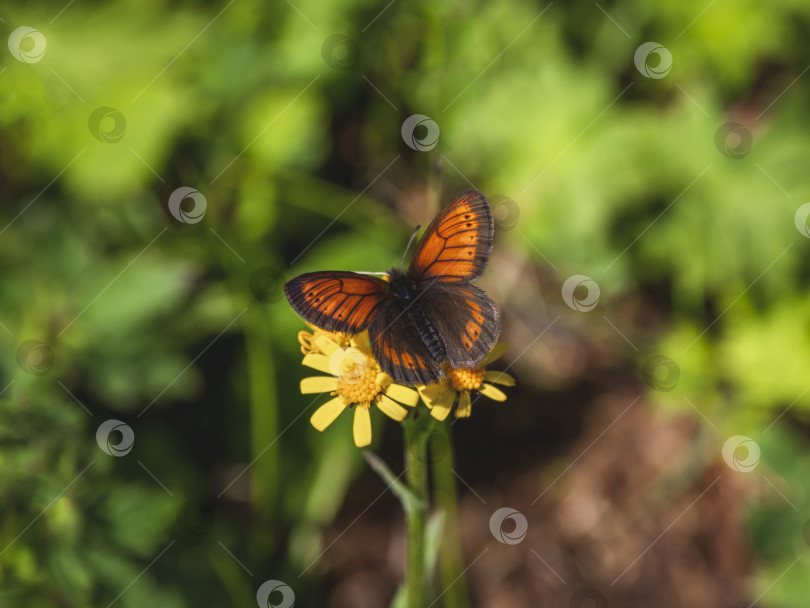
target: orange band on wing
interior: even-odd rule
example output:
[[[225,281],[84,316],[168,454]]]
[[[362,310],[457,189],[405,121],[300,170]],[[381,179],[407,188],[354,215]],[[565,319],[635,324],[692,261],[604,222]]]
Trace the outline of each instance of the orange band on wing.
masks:
[[[351,334],[357,334],[364,330],[373,319],[375,313],[388,294],[388,284],[377,277],[342,271],[327,271],[303,274],[284,285],[284,289],[288,300],[295,311],[305,319],[317,326],[327,330]]]
[[[459,196],[442,212],[434,220],[424,234],[411,261],[409,274],[419,280],[428,280],[435,279],[442,282],[469,281],[478,276],[484,269],[492,244],[494,225],[490,208],[485,198],[480,192],[472,191]]]

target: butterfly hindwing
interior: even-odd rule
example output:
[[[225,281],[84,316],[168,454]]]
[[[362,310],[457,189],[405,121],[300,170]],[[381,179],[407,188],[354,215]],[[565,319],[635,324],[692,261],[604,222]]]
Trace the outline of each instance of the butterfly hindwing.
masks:
[[[469,281],[480,275],[486,264],[493,240],[494,224],[490,207],[482,193],[475,191],[470,191],[458,197],[434,219],[425,232],[410,262],[409,276],[416,281],[431,281],[446,282]]]
[[[418,302],[443,340],[447,359],[452,367],[461,368],[471,368],[480,365],[490,351],[495,345],[499,335],[499,314],[494,304],[480,288],[468,283],[437,283],[426,288]]]
[[[443,377],[441,363],[434,360],[419,335],[418,329],[414,326],[409,313],[396,301],[390,301],[380,308],[368,329],[372,351],[382,370],[390,375],[396,382],[407,385],[428,384],[435,382]]]
[[[306,320],[325,330],[351,334],[358,334],[369,326],[388,294],[388,283],[376,277],[345,271],[311,272],[298,276],[284,285],[285,294],[293,309]]]

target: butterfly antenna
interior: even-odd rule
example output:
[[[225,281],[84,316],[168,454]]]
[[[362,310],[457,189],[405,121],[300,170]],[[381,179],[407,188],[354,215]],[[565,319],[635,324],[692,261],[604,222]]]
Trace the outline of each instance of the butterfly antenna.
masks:
[[[406,256],[417,234],[421,227],[420,225],[417,225],[412,234],[409,240],[399,265],[401,267],[403,264]]]

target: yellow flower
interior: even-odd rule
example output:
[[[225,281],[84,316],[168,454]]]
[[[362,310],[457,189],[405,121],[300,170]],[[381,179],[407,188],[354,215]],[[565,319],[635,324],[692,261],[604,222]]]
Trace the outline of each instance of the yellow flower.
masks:
[[[500,384],[506,386],[515,386],[515,379],[505,372],[493,371],[487,371],[485,367],[502,356],[507,351],[508,343],[500,343],[494,347],[480,367],[471,369],[445,367],[446,377],[441,382],[417,388],[423,401],[430,408],[432,416],[439,420],[445,420],[458,398],[458,403],[455,414],[457,418],[469,417],[471,413],[471,391],[476,391],[489,398],[498,401],[506,401],[506,395],[491,383]]]
[[[311,424],[321,432],[327,427],[348,407],[354,407],[353,435],[357,448],[370,445],[372,435],[370,415],[371,404],[375,404],[380,410],[394,420],[402,421],[409,413],[401,404],[415,407],[420,396],[413,389],[393,383],[393,379],[382,371],[368,348],[368,338],[366,333],[346,339],[345,346],[341,336],[315,329],[306,342],[306,349],[303,365],[331,375],[304,378],[301,382],[301,393],[306,394],[328,392],[334,397],[318,408],[310,419]],[[304,350],[304,344],[300,332],[299,339]]]

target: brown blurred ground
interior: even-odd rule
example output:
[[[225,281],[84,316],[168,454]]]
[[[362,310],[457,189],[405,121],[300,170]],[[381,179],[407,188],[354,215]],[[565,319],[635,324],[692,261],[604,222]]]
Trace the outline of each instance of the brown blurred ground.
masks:
[[[518,462],[500,464],[512,468],[510,481],[470,483],[476,495],[459,483],[461,525],[466,561],[473,564],[467,575],[475,605],[490,607],[591,607],[663,608],[678,607],[735,608],[749,605],[746,582],[751,566],[742,524],[742,501],[745,490],[722,462],[701,466],[701,442],[706,443],[692,420],[656,414],[640,399],[628,409],[634,394],[607,395],[594,402],[591,423],[556,459],[522,468]],[[371,476],[364,476],[349,493],[349,500],[324,539],[326,545],[342,534],[323,558],[331,585],[329,608],[372,608],[388,606],[402,575],[404,544],[402,520],[397,503],[388,495],[362,514],[384,486]],[[494,510],[507,505],[525,514],[529,522],[528,536],[516,546],[498,543],[489,532],[489,519]],[[608,603],[570,604],[573,596],[586,587],[601,593]],[[462,478],[479,464],[466,458],[459,466]],[[484,424],[474,418],[466,424]],[[525,451],[537,447],[525,443]],[[482,460],[493,454],[480,453]]]

